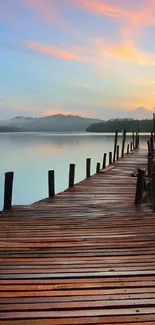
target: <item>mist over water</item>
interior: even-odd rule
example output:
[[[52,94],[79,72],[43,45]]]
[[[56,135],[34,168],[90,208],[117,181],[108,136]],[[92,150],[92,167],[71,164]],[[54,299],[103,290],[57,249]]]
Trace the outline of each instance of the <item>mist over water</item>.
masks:
[[[104,151],[105,152],[113,151],[114,145],[114,135],[89,133],[0,133],[0,140],[1,163],[0,174],[0,209],[2,209],[3,203],[4,173],[10,171],[15,171],[13,195],[13,204],[30,204],[48,196],[48,170],[53,169],[55,170],[56,193],[65,190],[68,186],[69,163],[75,163],[76,165],[75,183],[85,178],[86,170],[86,158],[92,158],[91,170],[91,174],[96,173],[96,163],[98,162],[102,163]],[[150,136],[150,135],[141,135],[140,144],[141,148],[146,148],[146,143]],[[132,140],[132,136],[128,134],[126,144],[130,143]],[[119,136],[120,152],[121,148],[122,138]]]

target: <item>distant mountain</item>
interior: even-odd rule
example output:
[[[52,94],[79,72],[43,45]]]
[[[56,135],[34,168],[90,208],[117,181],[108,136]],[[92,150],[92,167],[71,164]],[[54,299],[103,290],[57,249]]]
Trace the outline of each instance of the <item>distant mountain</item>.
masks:
[[[82,131],[86,131],[86,130],[90,124],[95,123],[101,122],[102,121],[98,119],[86,118],[78,116],[67,115],[63,115],[59,114],[60,115],[54,115],[46,117],[36,118],[32,118],[30,117],[26,118],[21,116],[19,117],[14,118],[10,120],[5,123],[9,126],[12,126],[17,127],[22,129],[23,127],[26,131],[45,132],[67,132]]]
[[[6,125],[5,125],[0,125],[0,133],[9,132],[22,132],[25,130],[20,128],[19,127]]]
[[[18,116],[16,117],[11,119],[5,122],[9,125],[14,126],[22,128],[25,124],[30,122],[34,119],[32,117],[28,117]]]

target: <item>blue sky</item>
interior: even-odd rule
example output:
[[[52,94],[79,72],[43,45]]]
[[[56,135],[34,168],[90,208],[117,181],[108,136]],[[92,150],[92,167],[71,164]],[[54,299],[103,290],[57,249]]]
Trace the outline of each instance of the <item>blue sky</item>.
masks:
[[[21,0],[0,0],[0,107],[1,119],[19,115],[30,116],[42,116],[60,113],[67,114],[79,114],[84,116],[104,118],[108,113],[117,116],[117,112],[127,112],[141,106],[151,111],[155,105],[155,45],[154,41],[155,31],[155,0],[132,0],[128,1],[120,0]]]

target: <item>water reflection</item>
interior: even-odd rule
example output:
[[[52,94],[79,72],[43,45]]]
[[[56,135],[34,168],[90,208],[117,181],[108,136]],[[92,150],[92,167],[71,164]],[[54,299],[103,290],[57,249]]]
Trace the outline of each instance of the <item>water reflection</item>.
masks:
[[[92,174],[95,173],[97,162],[102,162],[104,152],[113,151],[114,141],[114,135],[79,133],[72,133],[68,134],[64,133],[11,133],[3,134],[0,134],[1,166],[0,175],[0,204],[2,208],[4,173],[7,171],[11,170],[15,172],[15,176],[13,196],[13,204],[29,204],[47,196],[47,173],[49,169],[54,169],[56,173],[56,192],[59,192],[65,189],[68,185],[68,169],[70,163],[76,163],[76,182],[77,182],[85,178],[85,164],[86,158],[92,157]],[[143,135],[141,138],[141,147],[146,147],[146,143],[150,135]],[[132,142],[132,135],[127,136],[127,143]],[[121,137],[119,137],[118,141],[121,147]]]

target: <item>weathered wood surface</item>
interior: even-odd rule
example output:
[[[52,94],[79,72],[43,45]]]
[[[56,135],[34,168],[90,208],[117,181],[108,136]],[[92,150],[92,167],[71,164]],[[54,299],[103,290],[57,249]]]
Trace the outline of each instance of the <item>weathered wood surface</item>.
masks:
[[[106,324],[125,325],[129,324],[150,325],[155,324],[155,218],[148,204],[134,205],[137,178],[131,176],[132,172],[139,167],[144,168],[147,163],[146,152],[135,151],[132,155],[126,156],[107,169],[89,178],[51,199],[44,200],[31,206],[24,206],[14,207],[11,211],[2,213],[0,219],[0,325],[19,325]]]

